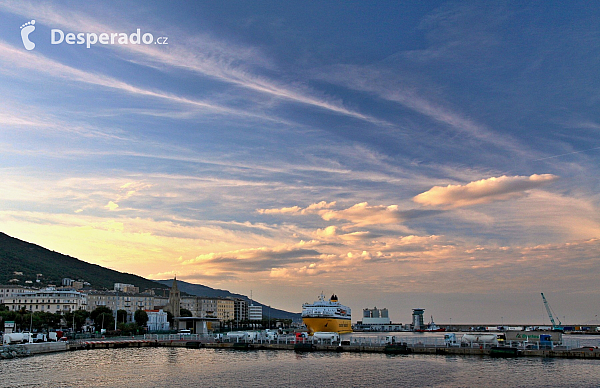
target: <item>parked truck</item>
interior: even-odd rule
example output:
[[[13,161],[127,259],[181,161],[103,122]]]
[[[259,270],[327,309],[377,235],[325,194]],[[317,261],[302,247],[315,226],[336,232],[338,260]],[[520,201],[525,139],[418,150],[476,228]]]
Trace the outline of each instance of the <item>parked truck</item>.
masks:
[[[462,336],[461,341],[461,346],[465,347],[480,346],[488,347],[489,346],[498,346],[498,339],[496,334],[467,333]]]
[[[333,332],[314,332],[313,336],[313,341],[316,340],[327,341],[331,341],[332,343],[340,341],[340,337],[339,333]]]
[[[17,344],[29,342],[29,333],[11,333],[7,334],[4,334],[3,339],[3,344],[6,345]]]

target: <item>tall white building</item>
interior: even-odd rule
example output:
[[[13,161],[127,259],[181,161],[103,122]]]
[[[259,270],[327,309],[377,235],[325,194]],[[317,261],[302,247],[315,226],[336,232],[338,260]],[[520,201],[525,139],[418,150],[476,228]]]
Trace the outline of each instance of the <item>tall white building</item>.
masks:
[[[248,319],[252,321],[257,321],[262,320],[262,306],[258,305],[259,306],[255,305],[252,304],[248,306]]]

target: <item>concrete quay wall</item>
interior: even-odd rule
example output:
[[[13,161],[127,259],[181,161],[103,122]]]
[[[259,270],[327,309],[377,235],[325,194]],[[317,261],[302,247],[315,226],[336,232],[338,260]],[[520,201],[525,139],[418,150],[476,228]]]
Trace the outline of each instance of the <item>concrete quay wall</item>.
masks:
[[[29,351],[31,355],[38,354],[66,351],[68,348],[67,342],[60,341],[62,342],[52,342],[34,343],[30,343],[19,345],[25,348]]]
[[[68,350],[100,349],[105,348],[112,349],[130,347],[183,347],[196,349],[200,348],[242,350],[294,350],[294,344],[276,343],[219,343],[198,341],[174,340],[107,340],[105,341],[80,341],[76,343],[69,344]],[[519,357],[560,357],[571,358],[600,359],[600,349],[588,347],[565,350],[542,350],[526,349],[520,351]],[[490,356],[490,348],[414,346],[408,346],[408,352],[414,354],[449,355],[474,356]],[[309,351],[348,352],[382,353],[386,352],[386,346],[356,345],[334,345],[314,344]],[[47,350],[54,351],[67,350],[66,346],[62,349]],[[52,343],[48,345],[57,345],[57,343]]]

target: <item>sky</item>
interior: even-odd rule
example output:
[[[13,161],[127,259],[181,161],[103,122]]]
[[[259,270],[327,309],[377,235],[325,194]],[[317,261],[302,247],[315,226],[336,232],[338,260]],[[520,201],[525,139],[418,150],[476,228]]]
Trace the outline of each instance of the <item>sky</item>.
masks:
[[[593,2],[478,2],[240,1],[198,2],[176,1],[36,2],[0,0],[0,232],[88,262],[153,279],[178,279],[246,295],[277,308],[300,313],[302,303],[314,301],[320,293],[335,294],[353,310],[353,321],[359,320],[363,308],[387,307],[394,322],[410,323],[411,308],[421,308],[438,323],[549,323],[540,295],[542,291],[564,324],[594,321],[600,313],[600,35],[600,5]]]

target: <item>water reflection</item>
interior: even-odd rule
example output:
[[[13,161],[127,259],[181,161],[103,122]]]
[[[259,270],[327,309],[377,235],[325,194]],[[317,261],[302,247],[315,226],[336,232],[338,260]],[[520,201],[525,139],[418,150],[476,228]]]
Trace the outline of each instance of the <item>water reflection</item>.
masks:
[[[595,360],[520,358],[516,359],[495,359],[487,357],[463,357],[452,355],[394,355],[363,353],[341,353],[331,352],[297,353],[289,351],[242,351],[175,348],[131,348],[127,349],[107,349],[57,353],[21,359],[0,361],[0,387],[113,387],[117,386],[138,387],[187,387],[206,385],[216,387],[239,386],[269,386],[278,387],[301,386],[337,387],[342,386],[406,386],[421,387],[510,386],[533,387],[541,386],[596,387],[600,378],[600,363]]]

